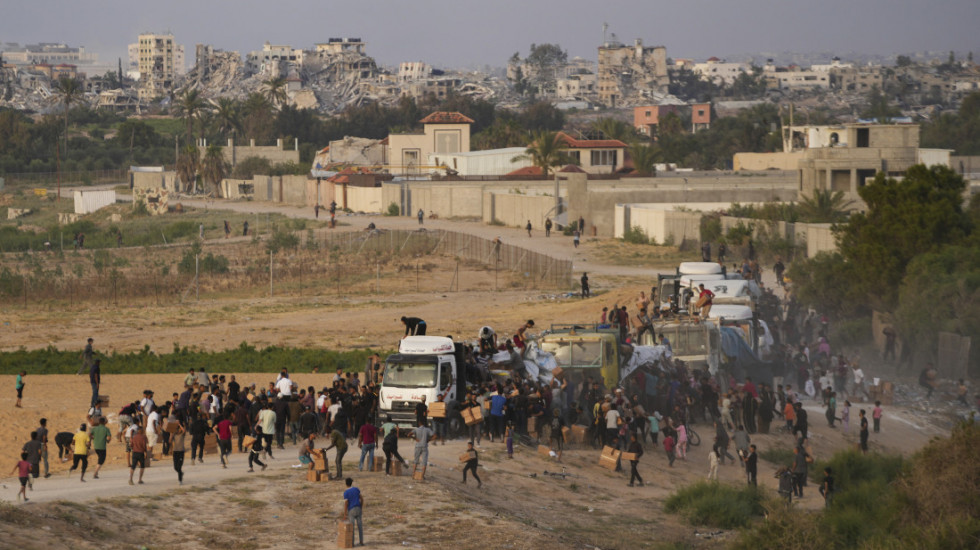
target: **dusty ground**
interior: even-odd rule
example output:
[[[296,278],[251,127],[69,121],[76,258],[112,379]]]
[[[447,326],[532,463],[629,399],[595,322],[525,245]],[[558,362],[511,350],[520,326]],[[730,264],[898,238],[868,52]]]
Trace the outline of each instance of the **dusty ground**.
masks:
[[[348,452],[345,472],[352,472],[367,500],[365,512],[368,545],[380,548],[489,548],[644,548],[673,543],[694,548],[723,547],[733,533],[694,528],[662,512],[663,501],[675,488],[705,477],[711,429],[704,425],[694,426],[706,441],[670,469],[661,448],[649,446],[639,468],[648,485],[642,488],[626,488],[627,477],[596,467],[598,451],[578,448],[565,453],[562,466],[522,447],[514,460],[506,460],[500,443],[482,443],[484,489],[461,485],[457,455],[465,448],[461,439],[432,449],[428,482],[355,472],[355,451]],[[525,237],[529,247],[573,259],[577,271],[588,270],[601,296],[586,300],[541,291],[393,292],[359,296],[234,297],[225,292],[192,304],[119,306],[91,305],[70,310],[26,311],[13,307],[0,311],[0,349],[55,347],[80,350],[87,336],[95,337],[98,351],[171,350],[174,343],[204,349],[226,349],[244,341],[256,346],[274,345],[391,349],[401,334],[398,317],[409,312],[429,320],[430,332],[472,338],[487,323],[506,333],[531,317],[544,329],[552,322],[596,320],[602,307],[616,302],[631,304],[640,290],[648,290],[656,270],[645,266],[624,267],[596,262],[604,242],[590,242],[576,250],[566,238]],[[5,545],[21,548],[195,548],[199,547],[274,548],[334,544],[342,491],[337,483],[312,484],[287,466],[294,462],[295,450],[289,443],[265,473],[246,474],[242,455],[234,455],[231,469],[221,470],[209,456],[205,465],[187,466],[186,484],[178,488],[167,458],[148,470],[146,486],[128,487],[119,443],[112,443],[107,469],[101,479],[80,483],[77,476],[68,479],[52,448],[53,478],[39,480],[28,504],[15,504],[16,478],[6,477],[0,496],[0,535]],[[51,434],[78,429],[91,391],[84,376],[28,376],[23,409],[13,409],[13,377],[1,377],[0,435],[11,444],[0,446],[0,468],[13,467],[15,454],[41,415],[49,418]],[[872,449],[910,454],[934,436],[948,432],[949,418],[924,412],[919,404],[906,403],[886,408],[882,434],[871,434]],[[114,375],[106,363],[103,393],[111,396],[110,414],[148,388],[164,401],[181,383],[182,375]],[[856,443],[857,408],[849,435],[825,426],[821,409],[810,403],[813,450],[819,459]],[[521,230],[437,220],[426,223],[517,239]],[[788,435],[753,436],[760,450],[791,445]],[[295,373],[299,385],[322,387],[331,376]],[[740,468],[725,465],[721,470],[722,482],[744,483]],[[775,464],[760,464],[760,483],[773,488]],[[798,506],[814,510],[822,504],[812,487]],[[410,226],[414,220],[378,217],[377,225]],[[270,375],[241,374],[239,382],[266,384]],[[575,476],[564,481],[542,474],[563,467]],[[403,441],[401,452],[411,455],[411,444]],[[244,203],[241,208],[272,208]]]

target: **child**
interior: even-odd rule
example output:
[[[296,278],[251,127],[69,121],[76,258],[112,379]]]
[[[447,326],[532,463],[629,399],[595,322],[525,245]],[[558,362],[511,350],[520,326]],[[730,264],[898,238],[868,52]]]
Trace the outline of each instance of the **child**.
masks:
[[[249,450],[248,466],[249,466],[248,472],[254,472],[253,465],[257,464],[262,467],[263,472],[268,466],[260,460],[261,455],[263,451],[262,441],[262,429],[260,425],[255,428],[257,435]],[[312,463],[310,467],[312,468]]]
[[[875,407],[872,414],[873,418],[873,429],[875,433],[880,433],[880,422],[882,414],[881,401],[875,401]]]
[[[20,371],[16,378],[15,386],[17,393],[17,399],[15,407],[22,408],[22,403],[23,389],[25,385],[23,381],[23,377],[27,375],[26,371]]]
[[[719,457],[717,449],[712,449],[709,453],[709,469],[708,480],[718,480],[718,473]]]
[[[514,428],[513,423],[508,423],[508,424],[505,430],[505,439],[508,459],[513,459],[513,442]]]
[[[669,463],[669,467],[672,467],[675,460],[675,442],[673,438],[671,433],[667,432],[669,433],[665,433],[666,437],[664,439],[664,446],[667,456]]]
[[[848,433],[849,429],[849,413],[851,405],[850,400],[845,400],[844,406],[842,410],[842,415],[841,419],[844,429],[844,433]]]
[[[471,471],[474,479],[478,482],[478,489],[483,485],[477,474],[478,456],[477,452],[474,448],[472,440],[467,443],[467,451],[470,457],[470,459],[466,462],[462,472],[463,476],[462,483],[466,483],[467,472]]]
[[[21,487],[17,495],[19,501],[22,497],[25,502],[29,500],[26,496],[26,489],[29,479],[31,468],[31,464],[27,460],[28,455],[27,452],[21,452],[21,460],[17,462],[11,473],[17,472],[18,474]]]
[[[686,427],[684,424],[680,424],[677,429],[677,439],[676,448],[677,454],[681,459],[686,461],[686,452],[688,443],[688,439]]]

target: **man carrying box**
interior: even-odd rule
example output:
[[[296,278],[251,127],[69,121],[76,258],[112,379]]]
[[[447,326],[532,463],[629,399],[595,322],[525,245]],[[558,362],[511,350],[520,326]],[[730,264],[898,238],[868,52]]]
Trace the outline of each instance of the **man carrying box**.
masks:
[[[637,470],[638,460],[644,453],[642,446],[638,441],[635,433],[631,433],[630,439],[630,443],[628,447],[628,452],[632,455],[630,460],[631,474],[629,485],[630,487],[634,487],[634,481],[639,481],[639,485],[642,487],[644,483]]]
[[[472,472],[473,478],[477,480],[478,484],[478,489],[482,486],[482,482],[477,474],[478,456],[477,452],[474,448],[473,442],[471,441],[467,443],[467,451],[459,458],[466,463],[463,469],[463,476],[462,483],[465,484],[468,470]]]
[[[357,526],[360,547],[364,545],[363,539],[362,510],[364,502],[363,498],[358,488],[353,487],[353,479],[349,477],[344,480],[348,488],[343,492],[344,504],[344,520],[349,521]]]

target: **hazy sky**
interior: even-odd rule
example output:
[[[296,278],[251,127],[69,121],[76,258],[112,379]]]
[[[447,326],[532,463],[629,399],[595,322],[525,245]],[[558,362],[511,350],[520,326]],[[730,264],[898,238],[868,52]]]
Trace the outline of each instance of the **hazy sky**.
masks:
[[[980,0],[561,0],[351,0],[344,2],[321,0],[161,0],[4,0],[0,24],[0,41],[25,43],[63,42],[99,53],[103,63],[126,55],[126,47],[141,32],[173,31],[178,43],[185,44],[188,65],[193,62],[195,43],[208,43],[217,48],[248,53],[267,41],[307,48],[330,37],[359,37],[368,43],[368,51],[380,64],[393,65],[403,61],[423,60],[440,67],[485,64],[502,66],[515,50],[525,55],[531,43],[558,42],[572,55],[595,59],[604,23],[626,44],[640,37],[646,45],[665,44],[669,56],[701,59],[714,55],[781,51],[886,54],[933,50],[980,51]]]

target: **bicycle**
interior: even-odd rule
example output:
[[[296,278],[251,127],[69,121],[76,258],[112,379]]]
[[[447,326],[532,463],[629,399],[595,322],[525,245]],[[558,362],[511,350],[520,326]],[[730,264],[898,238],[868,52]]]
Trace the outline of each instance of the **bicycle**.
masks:
[[[701,438],[693,428],[689,425],[686,426],[688,441],[689,446],[699,446],[701,442]]]

